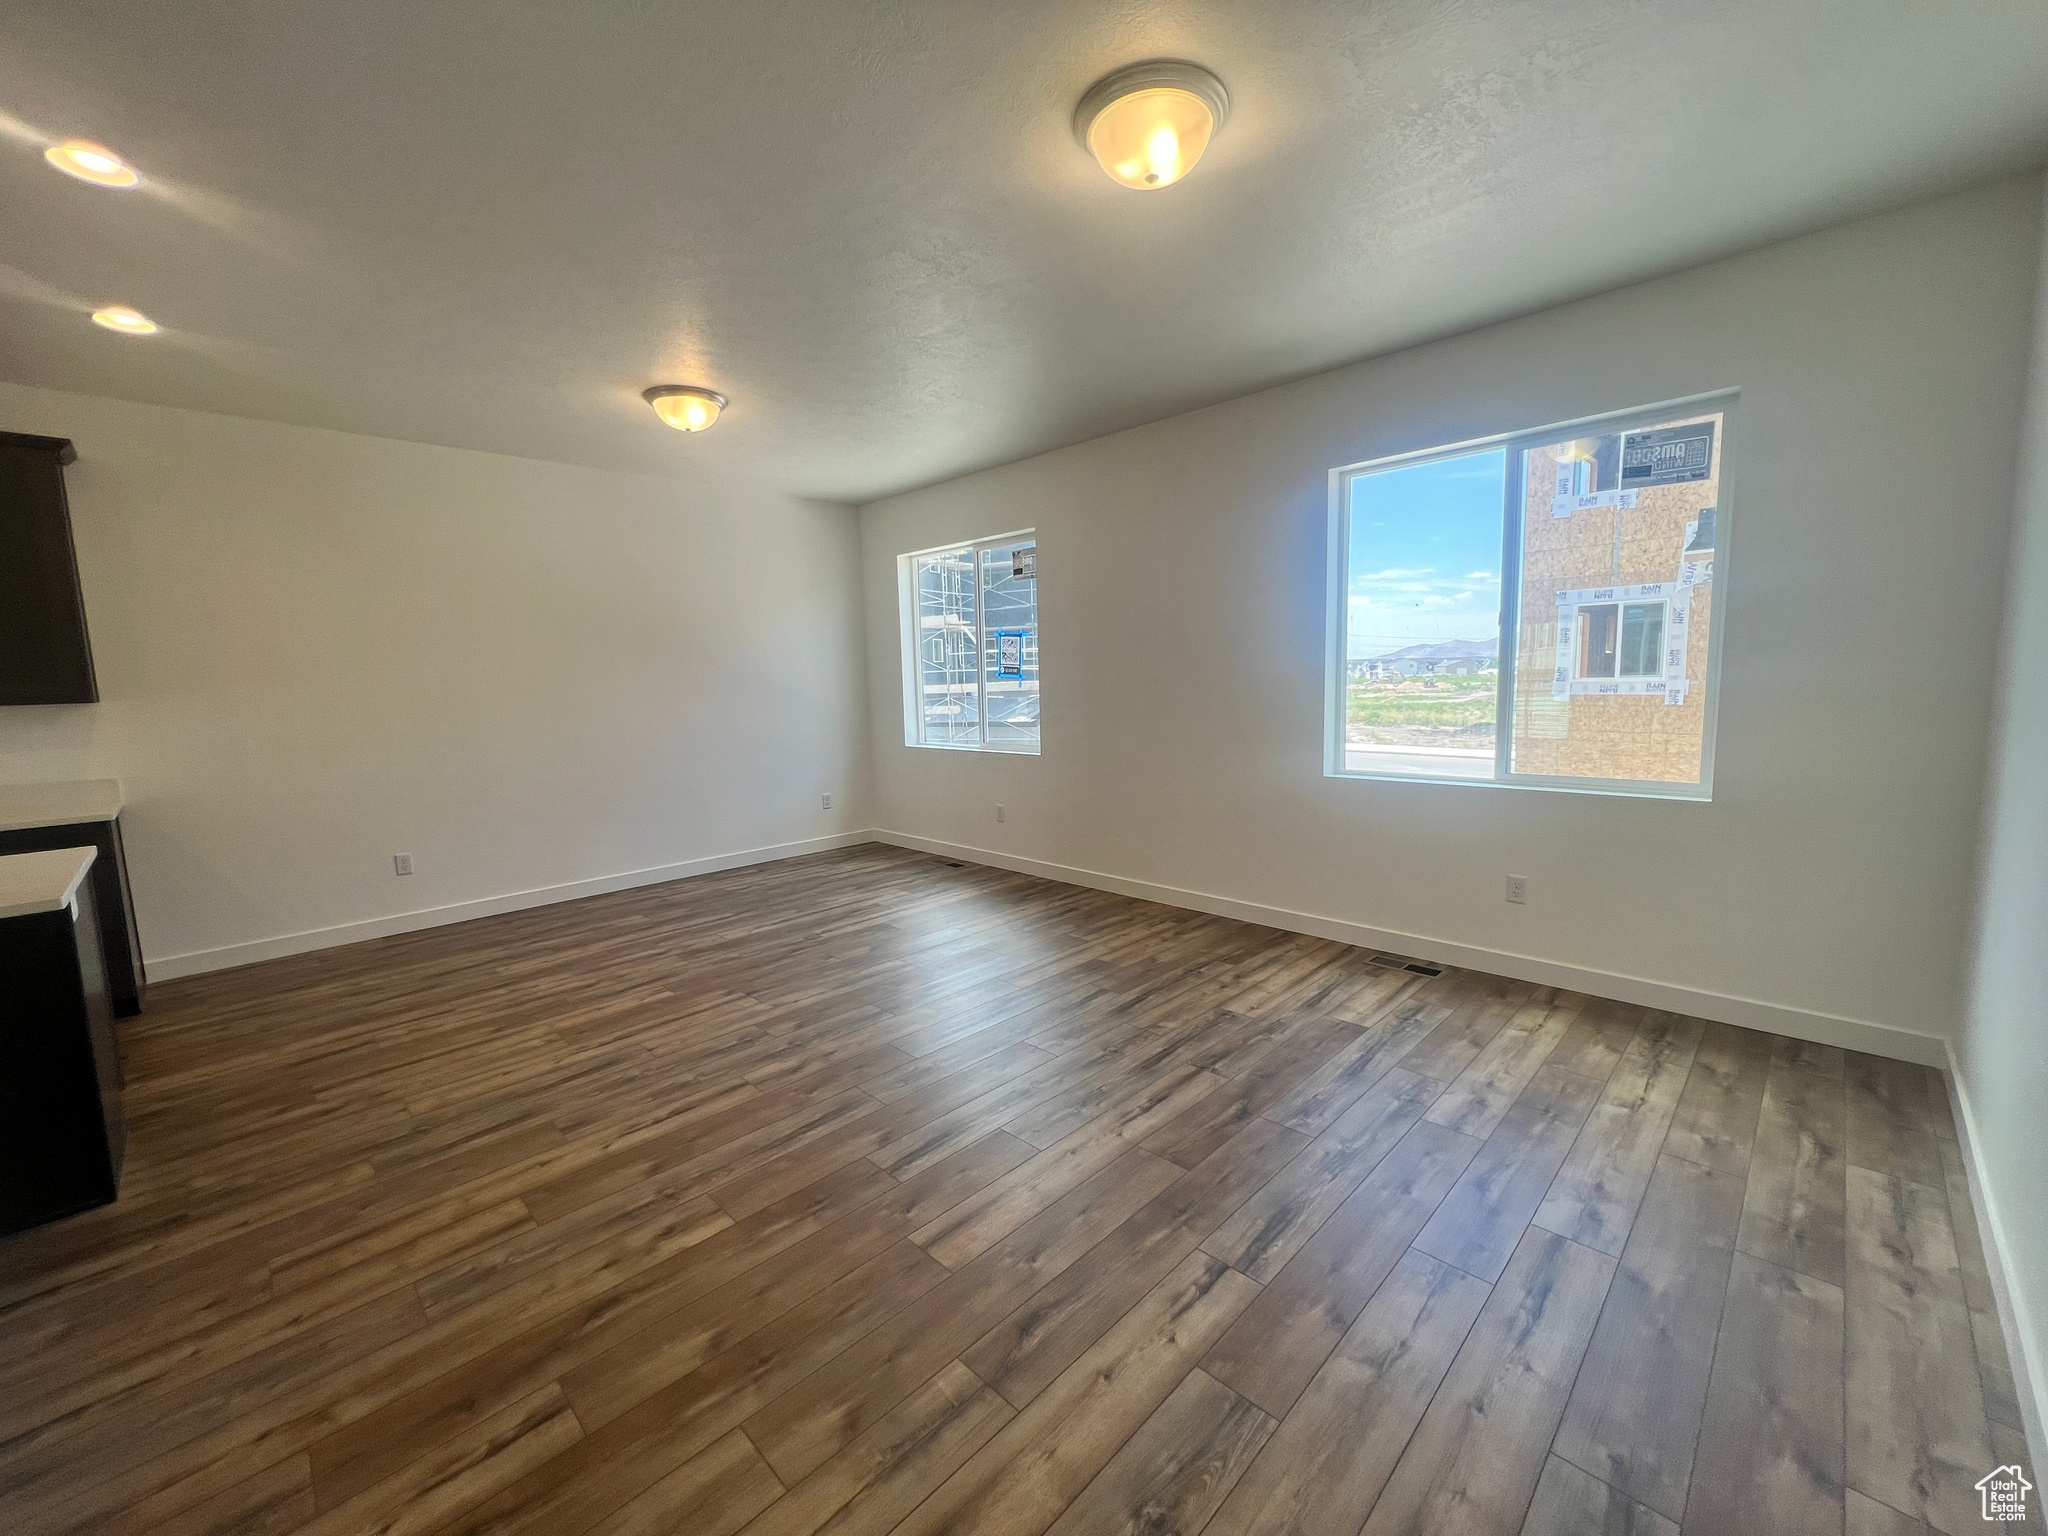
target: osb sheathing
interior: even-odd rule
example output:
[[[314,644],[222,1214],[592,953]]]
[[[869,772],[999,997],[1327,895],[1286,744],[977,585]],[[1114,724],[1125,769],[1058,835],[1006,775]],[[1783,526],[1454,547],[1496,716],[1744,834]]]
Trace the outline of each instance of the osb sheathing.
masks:
[[[1604,586],[1678,580],[1687,527],[1705,508],[1717,507],[1722,445],[1717,427],[1712,476],[1705,480],[1640,488],[1636,508],[1595,508],[1564,518],[1552,517],[1555,455],[1547,448],[1532,451],[1525,480],[1524,541],[1516,684],[1516,730],[1513,767],[1515,772],[1677,782],[1699,781],[1706,714],[1706,677],[1713,587],[1694,588],[1687,673],[1691,685],[1683,705],[1668,705],[1662,697],[1574,695],[1567,701],[1552,701],[1551,680],[1556,664],[1557,592]],[[1682,418],[1662,425],[1720,419],[1711,414]]]

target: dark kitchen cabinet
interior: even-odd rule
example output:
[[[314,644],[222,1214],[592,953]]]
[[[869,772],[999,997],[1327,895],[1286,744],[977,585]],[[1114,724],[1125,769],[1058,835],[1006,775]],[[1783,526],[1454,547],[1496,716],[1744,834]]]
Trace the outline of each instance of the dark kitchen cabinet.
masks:
[[[0,1039],[0,1233],[17,1231],[116,1199],[125,1141],[121,1109],[121,1077],[91,881],[80,872],[70,899],[49,909],[0,918]],[[59,852],[14,856],[20,859],[59,859]],[[80,859],[90,857],[89,850],[68,850]]]
[[[69,440],[0,432],[0,705],[91,703],[99,699],[72,537],[62,468],[77,457]]]

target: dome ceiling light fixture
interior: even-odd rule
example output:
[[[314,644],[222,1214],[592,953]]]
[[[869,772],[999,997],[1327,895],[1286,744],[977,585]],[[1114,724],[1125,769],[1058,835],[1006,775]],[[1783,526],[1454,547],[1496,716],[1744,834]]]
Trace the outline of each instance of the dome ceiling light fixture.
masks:
[[[49,164],[71,176],[98,185],[119,189],[135,187],[141,179],[139,173],[112,151],[91,141],[74,140],[51,146],[43,155]]]
[[[113,305],[100,308],[92,313],[91,318],[95,323],[107,329],[129,335],[145,335],[155,333],[160,327],[141,312],[127,306]]]
[[[1081,98],[1074,115],[1074,134],[1115,182],[1136,190],[1158,190],[1176,183],[1192,170],[1229,115],[1230,99],[1224,84],[1209,70],[1187,61],[1157,59],[1131,64],[1099,80]]]
[[[658,385],[643,391],[643,397],[666,424],[683,432],[700,432],[712,426],[729,403],[728,396],[702,387],[679,385]]]

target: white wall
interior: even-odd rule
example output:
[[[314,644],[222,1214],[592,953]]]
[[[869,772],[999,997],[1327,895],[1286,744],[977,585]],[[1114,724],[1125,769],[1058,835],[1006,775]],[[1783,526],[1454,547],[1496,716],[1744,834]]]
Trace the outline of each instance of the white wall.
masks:
[[[1959,1015],[1969,891],[2041,206],[2041,182],[2030,176],[1886,215],[865,507],[862,548],[878,823],[912,838],[1191,892],[1213,908],[1271,907],[1312,931],[1388,930],[1441,957],[1936,1061]],[[1727,387],[1743,390],[1731,444],[1733,556],[1716,575],[1728,612],[1714,802],[1707,804],[1333,779],[1321,776],[1327,470],[1335,465]],[[1024,526],[1038,528],[1045,726],[1042,758],[980,757],[904,746],[894,558],[899,552]],[[1531,877],[1531,905],[1504,904],[1505,873]]]
[[[1956,1047],[1958,1079],[1989,1222],[2005,1257],[2014,1336],[2032,1386],[2033,1405],[2048,1404],[2048,1091],[2048,265],[2043,266],[2035,326],[2032,376],[2026,406],[2006,617],[1999,652],[1999,713],[1988,779],[1970,1004]],[[2041,1425],[2034,1423],[2036,1465],[2043,1465]]]
[[[102,703],[0,710],[0,782],[119,776],[131,800],[124,821],[143,945],[157,976],[409,926],[392,916],[798,842],[868,825],[855,514],[848,509],[784,497],[0,385],[0,428],[74,438],[79,458],[66,475]],[[418,873],[394,878],[393,852],[413,852]]]

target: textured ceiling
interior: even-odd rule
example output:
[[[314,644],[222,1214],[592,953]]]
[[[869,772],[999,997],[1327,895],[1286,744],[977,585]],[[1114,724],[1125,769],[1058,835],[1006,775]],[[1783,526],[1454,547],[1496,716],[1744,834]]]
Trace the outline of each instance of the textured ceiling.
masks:
[[[0,0],[0,377],[66,389],[678,477],[740,478],[855,501],[1035,452],[2011,170],[2048,157],[2048,7],[2039,0],[1285,0],[1191,3],[557,0]],[[1100,73],[1154,54],[1192,57],[1219,72],[1234,95],[1232,120],[1190,180],[1158,194],[1118,189],[1071,140],[1071,104]],[[65,179],[40,162],[44,142],[98,138],[145,170],[145,188],[117,194]],[[662,381],[703,382],[734,397],[715,432],[688,438],[660,426],[637,392]],[[141,307],[166,328],[146,341],[100,332],[83,312],[113,300]]]

